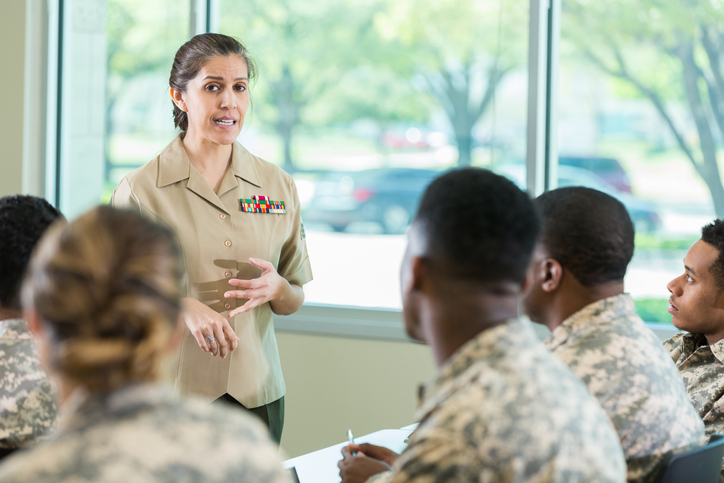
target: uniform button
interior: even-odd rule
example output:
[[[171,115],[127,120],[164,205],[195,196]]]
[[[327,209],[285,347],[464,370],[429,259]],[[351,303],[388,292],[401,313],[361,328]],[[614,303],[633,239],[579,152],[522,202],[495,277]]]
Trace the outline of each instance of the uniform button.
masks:
[[[232,245],[231,241],[228,240],[224,242],[224,244],[226,247],[230,247]]]
[[[224,275],[225,275],[226,278],[230,278],[232,275],[233,274],[229,271],[226,271]]]
[[[220,219],[225,220],[227,217],[227,215],[223,213],[222,213],[219,215]]]
[[[226,303],[224,306],[227,310],[231,308],[231,304],[230,303]]]

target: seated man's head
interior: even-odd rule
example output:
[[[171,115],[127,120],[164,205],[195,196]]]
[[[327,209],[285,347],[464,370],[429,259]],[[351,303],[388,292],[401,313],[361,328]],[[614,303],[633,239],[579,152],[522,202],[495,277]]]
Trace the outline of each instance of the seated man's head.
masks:
[[[668,283],[667,288],[671,293],[669,311],[672,315],[672,324],[682,330],[706,335],[710,345],[724,338],[724,220],[718,219],[702,228],[702,238],[691,246],[684,259],[684,273]]]
[[[31,254],[38,241],[46,230],[61,214],[46,201],[38,197],[17,195],[0,198],[0,309],[5,315],[0,314],[0,319],[7,318],[12,314],[20,315],[20,303],[19,296],[22,279]]]
[[[623,279],[634,251],[634,226],[624,205],[613,197],[600,191],[581,187],[568,187],[545,192],[535,200],[541,216],[542,224],[541,234],[532,258],[530,270],[532,283],[524,298],[525,311],[532,320],[546,325],[551,329],[563,322],[566,318],[590,303],[623,292]]]
[[[401,270],[401,286],[406,329],[412,338],[429,342],[435,337],[435,329],[429,324],[436,324],[441,331],[440,320],[448,317],[460,326],[450,330],[474,333],[516,315],[517,298],[526,276],[526,270],[539,229],[539,219],[531,200],[509,180],[488,170],[472,168],[451,171],[434,180],[424,193],[416,216],[408,233],[408,244]]]

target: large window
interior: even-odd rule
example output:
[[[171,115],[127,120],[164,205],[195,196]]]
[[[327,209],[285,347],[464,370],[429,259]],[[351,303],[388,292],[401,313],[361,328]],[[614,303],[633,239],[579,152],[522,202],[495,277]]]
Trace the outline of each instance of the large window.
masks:
[[[721,29],[724,14],[716,2],[621,0],[610,2],[592,2],[581,0],[562,0],[559,109],[559,184],[585,184],[614,194],[628,207],[637,228],[635,256],[626,279],[626,289],[635,297],[640,314],[648,321],[669,322],[666,283],[683,272],[683,259],[688,248],[700,235],[700,228],[717,216],[724,217],[724,191],[719,170],[724,126],[724,84],[721,67],[724,33]],[[591,172],[597,177],[589,180]]]
[[[61,210],[70,218],[101,202],[107,202],[118,181],[130,170],[148,161],[174,137],[171,101],[168,92],[168,77],[175,50],[188,39],[190,24],[190,3],[177,0],[138,0],[72,1],[62,2],[58,44],[60,55],[59,69],[61,90],[58,94],[60,109],[58,145],[57,196]]]
[[[470,165],[492,167],[513,164],[524,178],[526,123],[528,2],[524,0],[460,0],[443,2],[379,0],[337,0],[310,3],[302,0],[221,0],[220,5],[220,32],[235,36],[247,45],[260,66],[260,78],[252,90],[253,114],[240,139],[251,151],[283,167],[295,177],[303,204],[303,215],[315,280],[305,287],[307,302],[374,307],[400,307],[398,272],[405,244],[404,234],[424,189],[433,178],[450,167]]]
[[[438,174],[455,166],[487,166],[515,180],[522,187],[552,172],[548,185],[584,185],[607,191],[625,202],[637,227],[636,254],[625,282],[645,320],[668,322],[666,282],[681,272],[682,258],[703,224],[724,213],[724,192],[718,167],[724,133],[724,78],[721,67],[723,11],[713,2],[622,0],[600,3],[581,0],[552,0],[552,6],[561,5],[561,17],[551,18],[552,36],[535,30],[546,23],[535,20],[546,0],[322,0],[312,3],[301,0],[64,0],[59,17],[59,108],[57,151],[50,156],[57,167],[56,193],[62,210],[72,217],[99,201],[107,201],[120,177],[149,160],[174,137],[167,82],[174,51],[194,33],[212,30],[235,36],[248,46],[261,72],[251,91],[253,106],[239,140],[251,151],[290,172],[298,184],[315,280],[306,287],[308,303],[391,308],[399,308],[398,268],[405,245],[404,235],[424,187]],[[543,166],[544,149],[531,159],[531,124],[535,105],[547,107],[551,158],[547,169],[529,171],[528,166]],[[545,104],[527,93],[545,93],[546,75],[534,67],[546,64],[545,48],[529,54],[529,38],[544,47],[549,41],[549,72],[557,88]]]

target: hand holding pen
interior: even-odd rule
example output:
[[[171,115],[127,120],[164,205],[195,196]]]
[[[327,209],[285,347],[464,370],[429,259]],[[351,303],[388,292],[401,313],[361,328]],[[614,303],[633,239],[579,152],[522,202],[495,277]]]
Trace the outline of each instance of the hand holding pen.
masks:
[[[373,475],[383,472],[391,470],[392,466],[399,455],[387,448],[366,443],[358,444],[354,443],[352,432],[348,429],[347,436],[349,445],[342,448],[343,459],[338,462],[339,474],[343,483],[354,483],[363,482]]]
[[[348,429],[347,431],[348,447],[355,446],[354,438],[351,429]],[[351,451],[351,456],[356,456],[358,452],[354,451]]]

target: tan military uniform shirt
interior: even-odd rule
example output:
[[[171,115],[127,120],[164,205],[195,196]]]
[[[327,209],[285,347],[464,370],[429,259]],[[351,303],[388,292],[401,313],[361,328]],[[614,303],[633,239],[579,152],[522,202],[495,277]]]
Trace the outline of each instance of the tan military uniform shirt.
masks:
[[[7,450],[31,445],[43,437],[56,423],[56,410],[55,390],[40,364],[31,334],[24,319],[9,319],[0,321],[0,448]]]
[[[657,338],[636,313],[634,302],[628,294],[621,294],[591,303],[572,315],[556,328],[545,342],[546,346],[571,369],[585,383],[607,413],[618,432],[627,460],[629,482],[658,482],[668,460],[674,453],[684,451],[703,444],[705,440],[703,423],[688,398],[680,377],[670,357]]]
[[[242,411],[192,400],[178,400],[171,395],[171,391],[157,385],[132,385],[103,396],[76,392],[64,405],[58,430],[51,434],[48,440],[28,451],[16,452],[0,463],[0,481],[7,483],[88,483],[93,482],[116,483],[145,483],[172,482],[205,483],[245,483],[252,482],[289,483],[289,478],[283,469],[278,447],[269,439],[268,431],[257,418]]]
[[[247,262],[250,257],[268,260],[275,266],[279,274],[291,283],[302,286],[313,278],[308,258],[297,192],[292,178],[280,168],[253,155],[237,142],[232,145],[231,163],[216,194],[199,172],[190,162],[179,135],[155,159],[124,177],[114,192],[112,205],[118,207],[135,207],[143,214],[167,225],[177,234],[185,255],[190,296],[195,297],[223,315],[245,303],[246,299],[225,299],[223,293],[236,288],[228,284],[230,278],[251,279],[260,276],[261,271]],[[229,323],[240,339],[239,347],[224,360],[202,351],[188,330],[181,347],[175,386],[183,393],[191,393],[210,401],[227,393],[247,407],[257,407],[277,400],[286,394],[274,332],[271,307],[269,303],[238,315]],[[286,214],[241,212],[240,199],[250,199],[256,195],[285,203]]]
[[[618,438],[606,415],[581,381],[543,346],[528,323],[514,319],[485,331],[461,347],[445,364],[426,388],[423,402],[416,416],[421,424],[410,436],[408,446],[394,463],[394,471],[373,477],[367,482],[438,482],[463,483],[496,482],[500,483],[533,482],[541,483],[602,482],[625,482],[625,461]]]

